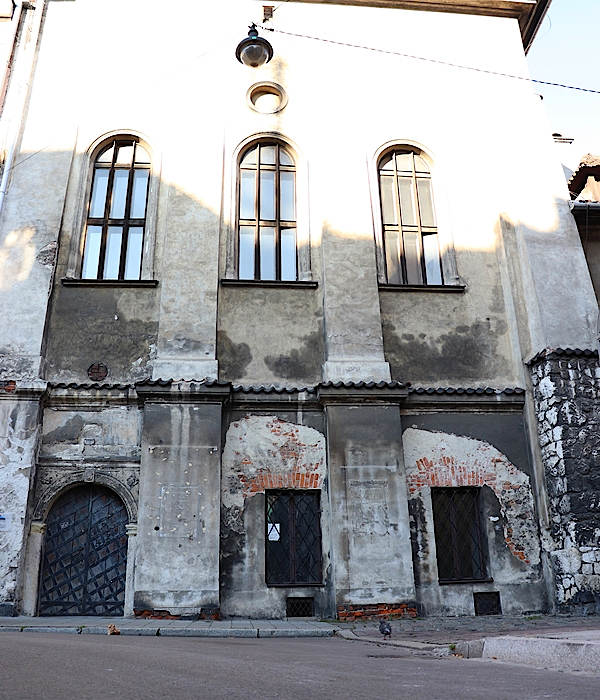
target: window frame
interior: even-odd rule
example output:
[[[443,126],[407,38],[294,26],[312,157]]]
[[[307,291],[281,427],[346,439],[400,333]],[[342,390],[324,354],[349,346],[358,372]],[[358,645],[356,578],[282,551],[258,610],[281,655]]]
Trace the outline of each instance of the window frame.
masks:
[[[438,572],[438,584],[445,584],[478,583],[492,581],[488,573],[487,538],[483,527],[482,510],[482,487],[431,487],[431,506],[433,529],[433,535],[436,551],[436,564]],[[457,529],[450,526],[449,530],[450,534],[444,542],[440,542],[439,531],[439,513],[436,518],[436,502],[438,494],[446,496],[456,521],[457,510],[454,497],[458,491],[465,493],[472,494],[473,501],[471,506],[475,514],[476,548],[477,559],[476,563],[482,575],[460,576],[460,570],[462,565],[459,560],[460,555],[457,543]],[[449,539],[451,544],[450,549],[452,553],[452,568],[454,576],[442,576],[440,570],[440,551]],[[475,553],[471,552],[471,563]]]
[[[240,281],[251,282],[297,282],[299,278],[298,250],[297,201],[297,173],[296,160],[288,145],[277,139],[265,139],[250,142],[241,151],[237,163],[236,206],[237,263],[237,277]],[[260,232],[262,228],[273,228],[275,232],[275,278],[261,277],[261,255]],[[244,278],[240,276],[241,226],[254,228],[254,278]],[[295,279],[282,279],[282,230],[293,229],[295,233],[294,246],[295,258],[294,263]],[[294,174],[294,220],[285,220],[281,218],[281,172],[290,172]],[[262,172],[274,172],[274,219],[261,219],[261,176]],[[254,192],[254,218],[243,218],[241,210],[242,204],[242,175],[244,171],[255,173]],[[261,149],[268,146],[275,148],[275,164],[261,163]],[[257,149],[255,167],[243,166],[243,159],[252,149]],[[280,153],[283,148],[293,162],[293,165],[281,164]]]
[[[299,148],[291,139],[277,131],[267,131],[252,134],[230,148],[226,144],[224,156],[224,199],[226,203],[221,214],[221,225],[226,234],[224,254],[221,265],[221,284],[225,286],[288,287],[304,288],[317,286],[317,282],[313,280],[312,272],[309,200],[309,165]],[[287,150],[295,162],[296,174],[296,241],[297,277],[296,281],[277,280],[239,279],[239,242],[238,223],[239,201],[239,166],[244,153],[253,143],[277,141]]]
[[[73,166],[74,176],[79,178],[79,185],[71,196],[69,207],[73,213],[73,233],[70,237],[69,250],[65,277],[61,281],[63,285],[74,286],[156,286],[158,282],[154,277],[155,249],[156,241],[162,160],[161,153],[149,145],[149,140],[141,133],[130,130],[115,129],[96,138],[88,148],[84,147],[74,159]],[[86,279],[81,277],[88,216],[96,159],[106,146],[116,139],[121,140],[136,140],[149,153],[151,162],[146,202],[146,214],[142,249],[141,270],[139,279],[135,280],[91,278]]]
[[[96,280],[131,281],[139,281],[141,278],[144,241],[146,230],[146,217],[151,170],[151,155],[148,163],[135,163],[135,155],[138,145],[143,149],[139,139],[134,137],[116,137],[111,141],[105,142],[103,148],[99,150],[92,164],[92,182],[88,200],[80,275],[81,279]],[[84,277],[85,249],[89,230],[92,226],[101,229],[101,236],[96,273],[95,277]],[[130,232],[132,228],[142,229],[142,241],[140,253],[138,277],[125,277]],[[121,242],[119,254],[119,264],[117,277],[106,277],[105,273],[107,249],[109,245],[108,239],[111,228],[121,228]],[[94,217],[91,212],[93,200],[95,175],[99,171],[108,171],[103,213],[103,217]],[[148,173],[145,192],[143,217],[133,217],[131,211],[134,193],[135,173],[140,171]],[[127,172],[127,184],[122,217],[111,216],[114,201],[116,172]],[[117,159],[118,149],[129,146],[130,143],[133,147],[132,152],[132,162],[128,164],[118,164]],[[99,161],[99,156],[108,149],[114,149],[110,163]]]
[[[264,519],[265,575],[265,584],[269,587],[279,588],[300,587],[320,587],[324,586],[323,567],[323,542],[321,520],[321,490],[317,489],[269,489],[264,492]],[[269,496],[280,496],[288,493],[292,499],[300,495],[314,497],[317,510],[316,523],[317,527],[318,555],[318,564],[319,580],[312,582],[297,581],[296,561],[291,558],[295,556],[295,543],[288,549],[290,580],[283,582],[274,582],[269,579]],[[289,533],[295,533],[295,500],[291,501],[294,507],[288,510]],[[290,541],[293,535],[290,534]]]
[[[367,155],[367,165],[371,199],[372,216],[374,231],[378,280],[380,290],[402,291],[451,292],[464,292],[466,288],[459,275],[456,265],[456,255],[450,229],[450,220],[448,204],[440,191],[439,182],[443,180],[440,174],[440,170],[430,152],[421,143],[408,139],[389,141],[382,145],[371,155]],[[440,264],[443,284],[396,284],[388,282],[387,277],[382,202],[380,190],[379,167],[383,158],[393,151],[411,151],[425,160],[429,168],[433,204],[435,212]]]

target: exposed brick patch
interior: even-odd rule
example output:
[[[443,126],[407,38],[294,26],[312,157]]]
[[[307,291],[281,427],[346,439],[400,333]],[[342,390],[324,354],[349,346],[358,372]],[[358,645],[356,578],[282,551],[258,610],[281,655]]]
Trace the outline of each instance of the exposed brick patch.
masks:
[[[337,606],[337,617],[341,621],[380,619],[417,618],[417,612],[416,603],[412,602],[404,602],[401,603],[353,604],[342,604]]]
[[[439,487],[477,487],[488,486],[494,491],[500,503],[502,513],[508,524],[505,528],[505,541],[513,556],[526,564],[530,564],[531,560],[528,552],[531,541],[531,523],[535,521],[534,504],[528,477],[513,465],[494,448],[486,443],[472,440],[479,445],[469,460],[458,458],[453,455],[441,455],[434,459],[424,456],[417,460],[415,465],[407,465],[407,486],[411,497],[420,496],[424,488]]]
[[[8,393],[11,393],[16,391],[16,382],[11,380],[7,380],[5,381],[0,381],[0,391],[4,391]]]

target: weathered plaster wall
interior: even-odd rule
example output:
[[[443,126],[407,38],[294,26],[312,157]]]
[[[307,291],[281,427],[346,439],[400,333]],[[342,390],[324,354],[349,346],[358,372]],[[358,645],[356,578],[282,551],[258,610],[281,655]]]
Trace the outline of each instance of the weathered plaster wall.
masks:
[[[63,287],[59,281],[63,271],[59,267],[47,330],[46,377],[53,382],[89,381],[87,371],[92,364],[100,362],[107,366],[109,373],[105,382],[132,382],[152,376],[152,363],[155,358],[158,329],[158,306],[157,291],[153,289],[95,288]]]
[[[1,614],[12,614],[19,602],[19,579],[24,550],[24,531],[29,491],[35,475],[35,461],[39,435],[39,401],[12,400],[8,397],[0,396],[0,514],[5,519],[0,521],[0,606]]]
[[[425,614],[474,614],[472,592],[477,591],[500,591],[503,612],[514,613],[545,609],[547,605],[541,573],[541,550],[531,482],[527,474],[509,461],[507,457],[487,442],[443,432],[432,432],[408,427],[403,434],[403,440],[411,518],[411,531],[418,600]],[[483,487],[482,522],[487,541],[488,574],[494,581],[488,583],[439,585],[430,487],[466,487]]]
[[[513,354],[509,329],[510,320],[504,305],[498,269],[493,265],[496,255],[481,253],[479,255],[459,254],[457,262],[468,288],[463,294],[381,292],[380,297],[385,355],[390,365],[393,379],[425,386],[461,386],[468,385],[515,386],[520,384],[519,369]]]
[[[600,370],[596,352],[575,353],[558,351],[545,353],[531,362],[531,370],[540,441],[545,472],[552,542],[550,554],[554,569],[557,602],[560,610],[567,612],[600,613],[600,478],[597,472],[600,456]]]
[[[331,557],[329,527],[329,501],[325,437],[322,432],[297,422],[290,422],[276,415],[247,415],[231,422],[227,431],[222,461],[221,516],[221,608],[224,615],[275,618],[285,616],[287,596],[315,597],[315,614],[328,617],[333,614]],[[323,587],[269,587],[265,582],[265,492],[269,489],[315,489],[320,491],[323,568]]]
[[[137,540],[134,607],[139,610],[168,610],[175,614],[198,614],[204,609],[219,608],[219,516],[221,421],[221,405],[208,403],[148,403],[144,406],[140,483],[139,526]]]
[[[40,458],[44,460],[79,461],[83,462],[98,461],[106,462],[128,460],[137,462],[140,458],[141,424],[141,412],[137,405],[110,406],[107,395],[96,392],[96,406],[88,404],[77,409],[69,408],[46,407],[43,416],[43,431]]]
[[[321,371],[324,358],[323,319],[321,292],[317,289],[294,289],[221,287],[219,294],[219,302],[217,354],[220,379],[245,384],[275,383],[300,386],[318,383],[321,379]]]
[[[397,406],[348,406],[329,404],[326,409],[328,425],[328,445],[331,497],[333,546],[335,561],[336,595],[337,605],[383,603],[414,603],[415,593],[410,547],[410,535],[406,485],[401,440],[400,414]]]

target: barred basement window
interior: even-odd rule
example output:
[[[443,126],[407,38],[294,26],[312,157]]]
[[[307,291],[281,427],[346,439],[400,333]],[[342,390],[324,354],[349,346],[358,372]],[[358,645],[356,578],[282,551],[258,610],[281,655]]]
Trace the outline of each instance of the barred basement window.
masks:
[[[487,579],[484,555],[484,547],[480,513],[480,488],[432,488],[431,493],[433,512],[438,571],[439,582],[479,581]]]
[[[266,491],[266,584],[271,585],[320,585],[322,580],[321,538],[320,521],[320,492],[311,490]]]
[[[291,154],[281,143],[273,141],[262,141],[251,145],[242,153],[239,167],[237,225],[238,237],[238,279],[243,280],[267,280],[296,281],[298,277],[295,181],[295,164]]]
[[[92,183],[89,199],[81,275],[81,279],[139,280],[141,275],[142,254],[146,222],[146,214],[151,165],[150,156],[136,137],[116,137],[104,145],[95,158]]]
[[[436,219],[433,200],[430,168],[423,156],[417,151],[405,147],[386,152],[378,161],[378,170],[383,236],[383,254],[385,270],[385,280],[387,284],[404,285],[444,285]]]

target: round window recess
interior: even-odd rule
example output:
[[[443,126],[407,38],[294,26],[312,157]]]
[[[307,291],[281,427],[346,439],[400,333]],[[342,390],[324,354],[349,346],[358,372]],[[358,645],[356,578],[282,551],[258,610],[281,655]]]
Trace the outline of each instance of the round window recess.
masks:
[[[274,114],[284,109],[287,104],[287,95],[282,87],[276,83],[266,82],[255,84],[248,89],[247,98],[250,107],[255,111],[264,114]]]

